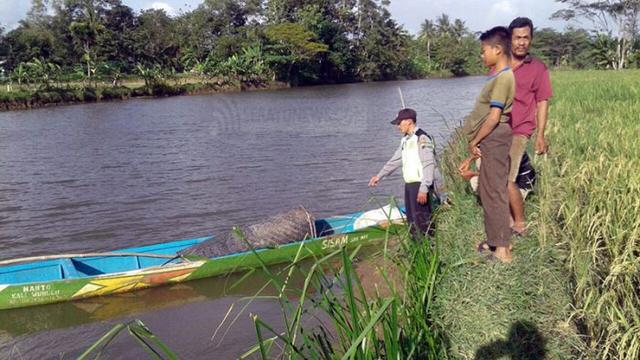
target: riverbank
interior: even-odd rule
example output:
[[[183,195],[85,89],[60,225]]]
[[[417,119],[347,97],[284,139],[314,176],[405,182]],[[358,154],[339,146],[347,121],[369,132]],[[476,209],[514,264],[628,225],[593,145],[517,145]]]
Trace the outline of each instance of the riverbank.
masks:
[[[120,101],[135,98],[155,98],[186,95],[200,95],[235,92],[274,90],[292,87],[288,83],[277,81],[240,81],[236,79],[230,79],[214,78],[206,79],[185,75],[180,75],[175,79],[153,84],[145,84],[143,79],[133,77],[120,81],[117,86],[104,82],[85,84],[77,82],[54,84],[48,87],[41,85],[16,85],[0,84],[0,112],[5,111],[26,110],[46,107],[112,101]],[[454,77],[444,72],[437,72],[427,79],[441,79]],[[315,84],[319,85],[331,85],[329,84]]]
[[[546,134],[552,147],[548,155],[534,157],[534,165],[539,174],[536,193],[526,201],[530,235],[515,239],[514,261],[510,264],[496,264],[483,262],[475,253],[474,243],[483,239],[481,211],[467,185],[454,176],[449,176],[453,206],[440,216],[442,276],[436,288],[434,320],[445,334],[449,355],[461,359],[484,359],[510,355],[514,358],[530,358],[565,359],[569,358],[636,359],[640,356],[640,265],[638,258],[640,251],[640,201],[637,195],[640,188],[639,136],[640,90],[640,71],[613,72],[577,71],[573,72],[553,72],[552,77],[555,94],[550,111],[550,122]],[[457,143],[445,155],[449,175],[455,174],[455,165],[463,158],[464,144]]]
[[[109,101],[124,100],[135,98],[154,98],[184,95],[197,95],[246,91],[272,90],[290,87],[286,84],[281,82],[257,82],[249,83],[234,81],[226,81],[222,80],[169,82],[146,85],[141,81],[127,81],[120,86],[113,86],[106,84],[95,84],[91,86],[79,84],[66,84],[62,86],[51,86],[47,88],[27,86],[12,86],[9,91],[5,85],[0,88],[0,111],[26,110],[45,107]]]

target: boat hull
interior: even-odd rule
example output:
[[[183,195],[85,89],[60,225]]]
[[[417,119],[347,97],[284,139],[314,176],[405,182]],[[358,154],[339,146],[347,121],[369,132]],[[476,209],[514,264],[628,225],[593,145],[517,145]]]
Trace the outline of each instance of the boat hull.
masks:
[[[392,224],[387,227],[375,226],[350,232],[281,245],[276,247],[247,252],[209,259],[203,258],[189,262],[171,263],[164,266],[156,266],[130,271],[80,278],[73,278],[62,280],[35,282],[20,284],[0,284],[0,310],[38,305],[127,292],[162,285],[204,278],[241,271],[266,265],[272,265],[292,261],[297,255],[301,258],[329,253],[344,247],[352,248],[356,246],[373,244],[386,238],[391,233],[395,233],[401,225]]]

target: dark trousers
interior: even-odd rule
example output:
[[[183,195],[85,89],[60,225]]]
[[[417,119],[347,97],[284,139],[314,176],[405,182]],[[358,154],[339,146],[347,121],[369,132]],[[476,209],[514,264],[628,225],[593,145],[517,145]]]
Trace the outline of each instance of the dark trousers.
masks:
[[[482,163],[480,167],[479,186],[479,193],[484,215],[484,222],[487,244],[493,247],[505,247],[510,244],[511,230],[509,224],[510,212],[507,187],[510,162],[509,153],[512,140],[512,131],[508,124],[500,123],[487,137],[483,139],[479,146],[482,153]]]
[[[411,233],[415,239],[419,240],[426,234],[433,235],[431,225],[431,206],[428,200],[425,205],[417,203],[417,198],[420,186],[419,182],[414,183],[405,183],[405,202],[406,214]]]

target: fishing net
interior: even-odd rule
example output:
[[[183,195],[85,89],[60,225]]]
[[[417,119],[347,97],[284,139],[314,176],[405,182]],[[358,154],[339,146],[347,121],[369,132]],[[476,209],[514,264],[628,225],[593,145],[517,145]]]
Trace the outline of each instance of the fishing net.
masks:
[[[315,219],[303,206],[299,206],[289,211],[271,217],[262,222],[244,227],[234,229],[225,237],[208,240],[179,252],[180,255],[196,255],[210,258],[242,252],[250,250],[271,247],[278,245],[301,240],[308,238],[316,237]]]

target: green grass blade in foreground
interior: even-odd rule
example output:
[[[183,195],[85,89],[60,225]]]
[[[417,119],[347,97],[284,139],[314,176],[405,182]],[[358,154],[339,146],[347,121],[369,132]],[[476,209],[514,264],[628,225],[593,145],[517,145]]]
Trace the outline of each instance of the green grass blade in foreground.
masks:
[[[171,360],[178,359],[177,355],[163,342],[148,329],[142,321],[138,320],[133,320],[127,327],[130,334],[139,342],[143,349],[152,356],[159,360],[169,359]]]
[[[357,338],[353,341],[351,346],[342,357],[343,360],[350,359],[352,358],[358,349],[365,338],[374,328],[382,318],[387,309],[395,300],[391,298],[385,301],[385,302],[374,316],[370,320],[366,326],[360,332]]]
[[[78,360],[83,360],[88,359],[93,355],[92,359],[99,359],[104,351],[111,343],[123,330],[127,329],[131,335],[135,338],[144,350],[149,354],[155,358],[161,360],[167,359],[174,360],[178,359],[177,355],[163,342],[150,331],[142,321],[136,319],[127,323],[122,324],[118,324],[109,331],[93,344],[78,357]]]
[[[351,316],[350,323],[352,334],[359,334],[362,330],[360,323],[359,313],[359,309],[356,303],[356,296],[353,290],[352,273],[351,260],[347,258],[347,253],[345,249],[342,250],[343,266],[343,270],[346,278],[344,282],[346,286],[345,291],[346,291],[345,295],[344,295],[347,301],[349,311]]]
[[[89,359],[89,356],[93,353],[99,348],[101,349],[95,355],[94,359],[98,359],[100,357],[102,352],[121,331],[126,328],[126,324],[117,324],[110,330],[106,333],[79,356],[76,360],[82,360]]]

